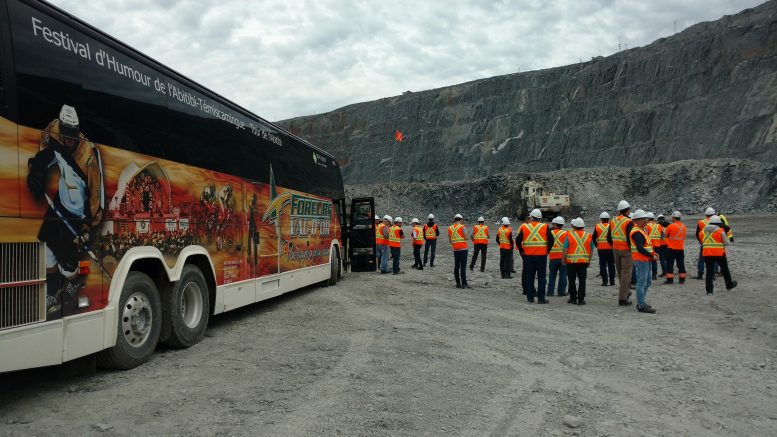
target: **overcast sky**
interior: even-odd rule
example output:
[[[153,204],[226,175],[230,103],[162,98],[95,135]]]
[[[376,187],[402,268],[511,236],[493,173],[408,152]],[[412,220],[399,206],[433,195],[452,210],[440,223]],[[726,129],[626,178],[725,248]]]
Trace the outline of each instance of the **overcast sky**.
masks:
[[[437,1],[257,0],[51,0],[56,5],[196,81],[271,121],[329,111],[346,105],[400,94],[406,90],[419,91],[507,73],[559,66],[618,52],[619,42],[629,48],[641,46],[702,21],[709,21],[760,4],[762,0],[461,0]]]

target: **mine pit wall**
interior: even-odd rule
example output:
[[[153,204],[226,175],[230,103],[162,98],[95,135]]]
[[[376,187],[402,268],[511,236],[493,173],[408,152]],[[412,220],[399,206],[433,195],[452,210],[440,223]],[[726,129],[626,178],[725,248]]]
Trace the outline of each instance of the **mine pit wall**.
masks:
[[[650,176],[643,166],[689,160],[738,159],[777,165],[777,1],[772,1],[718,21],[697,24],[678,34],[604,58],[558,68],[505,75],[442,88],[351,105],[323,114],[281,121],[282,126],[337,155],[347,185],[395,182],[469,181],[501,173],[543,173],[566,169],[579,169],[607,167],[635,167],[638,173]],[[743,208],[764,208],[760,197],[741,191],[751,202],[732,201]],[[741,179],[750,174],[736,169],[726,170],[746,185],[763,185],[763,181]],[[660,184],[677,183],[679,187],[687,176],[677,169],[677,181],[668,181],[665,174],[653,174]],[[393,132],[399,128],[408,139],[400,144],[393,141]],[[634,182],[624,181],[622,190],[627,198]],[[688,207],[704,204],[686,194]],[[579,189],[562,187],[558,191]]]

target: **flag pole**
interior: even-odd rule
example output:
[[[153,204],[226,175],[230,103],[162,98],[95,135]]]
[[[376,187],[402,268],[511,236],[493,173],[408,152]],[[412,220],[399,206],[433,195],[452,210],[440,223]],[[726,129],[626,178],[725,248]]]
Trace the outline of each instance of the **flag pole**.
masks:
[[[394,160],[395,156],[396,146],[396,138],[392,143],[392,156],[390,168],[390,174],[389,187],[387,207],[390,211],[392,194],[393,172]]]

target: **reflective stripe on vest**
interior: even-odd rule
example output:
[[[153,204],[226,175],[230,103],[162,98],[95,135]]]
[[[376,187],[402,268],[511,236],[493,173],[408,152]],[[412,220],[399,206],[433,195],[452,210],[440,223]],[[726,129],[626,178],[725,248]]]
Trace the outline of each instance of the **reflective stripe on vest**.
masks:
[[[567,231],[567,238],[569,242],[569,246],[566,257],[566,263],[590,263],[591,253],[591,245],[592,235],[582,230]]]
[[[684,224],[680,222],[674,222],[668,226],[666,230],[668,243],[668,248],[675,250],[684,250],[684,246],[686,235],[687,230]]]
[[[632,230],[629,236],[631,243],[631,253],[633,261],[652,261],[653,248],[650,240],[644,230],[636,226]],[[651,254],[651,257],[646,256],[638,251],[633,236],[637,233],[641,233],[645,240],[645,245],[642,247]]]
[[[606,234],[610,226],[610,222],[606,223],[597,223],[596,227],[598,231],[597,236],[597,248],[601,250],[612,249],[612,247],[608,241]]]
[[[468,247],[466,239],[464,233],[464,225],[460,224],[453,224],[448,227],[448,231],[451,244],[454,251],[467,249]]]
[[[419,225],[415,225],[413,229],[416,235],[413,242],[415,246],[419,246],[423,245],[424,241],[424,239],[423,228]]]
[[[702,240],[702,256],[725,256],[725,247],[723,239],[725,238],[723,228],[719,228],[714,232],[702,232],[703,237]]]
[[[610,230],[613,243],[613,248],[619,250],[629,250],[627,241],[628,237],[626,234],[626,227],[630,221],[632,220],[622,215],[617,215],[612,221]]]
[[[388,243],[390,247],[401,247],[401,235],[400,237],[401,227],[396,225],[395,225],[390,228],[389,233]]]
[[[473,225],[473,242],[476,244],[488,244],[488,225],[478,225]]]
[[[554,243],[550,251],[549,256],[550,259],[561,259],[562,255],[562,250],[564,242],[567,238],[568,231],[564,231],[560,229],[553,229],[551,231],[554,237]]]
[[[386,226],[385,223],[379,223],[376,228],[376,244],[379,245],[384,245],[388,244],[388,240],[387,239],[383,237],[383,230]]]
[[[511,237],[512,229],[508,226],[501,226],[498,230],[498,237],[499,245],[500,249],[512,249],[511,241]]]
[[[522,246],[526,255],[547,255],[547,224],[535,222],[522,224],[523,236]]]
[[[426,224],[424,226],[424,235],[426,239],[432,239],[432,240],[437,238],[437,225],[436,223],[431,226],[431,227]]]
[[[656,247],[661,245],[662,236],[661,235],[663,230],[661,225],[657,223],[647,223],[648,234],[649,239],[650,238],[652,246]]]

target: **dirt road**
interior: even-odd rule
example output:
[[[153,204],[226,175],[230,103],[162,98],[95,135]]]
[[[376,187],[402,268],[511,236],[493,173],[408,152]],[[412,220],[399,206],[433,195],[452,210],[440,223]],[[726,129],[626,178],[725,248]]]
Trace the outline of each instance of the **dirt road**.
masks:
[[[410,270],[412,252],[403,248],[403,275],[350,274],[335,287],[307,289],[214,318],[204,341],[187,350],[160,349],[146,365],[127,372],[99,372],[94,376],[57,379],[48,368],[0,375],[0,435],[526,435],[776,435],[777,421],[777,219],[732,217],[737,239],[728,256],[739,287],[727,292],[718,279],[715,297],[705,296],[703,282],[691,279],[683,286],[652,286],[647,299],[659,312],[655,315],[638,314],[633,307],[618,307],[615,287],[600,287],[595,268],[589,269],[588,306],[566,305],[565,298],[553,297],[550,305],[528,305],[520,290],[519,279],[500,279],[495,246],[491,244],[486,273],[471,272],[471,291],[453,288],[451,251],[441,243],[435,269]],[[688,242],[688,271],[695,272],[696,242]]]

